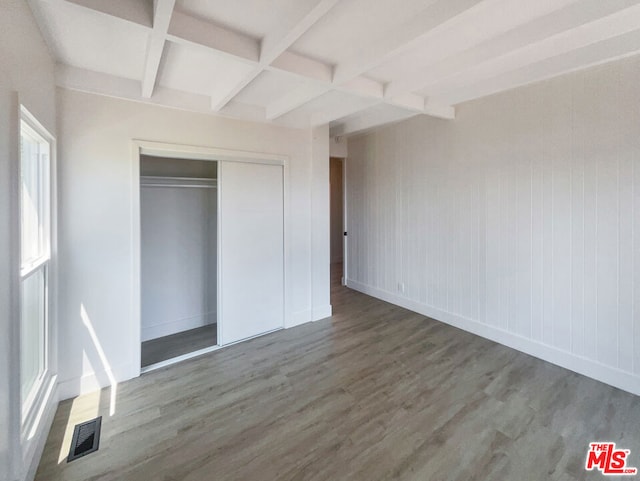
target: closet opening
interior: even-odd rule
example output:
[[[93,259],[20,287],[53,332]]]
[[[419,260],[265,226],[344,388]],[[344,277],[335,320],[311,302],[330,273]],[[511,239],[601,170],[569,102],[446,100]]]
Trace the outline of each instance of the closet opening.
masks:
[[[218,161],[158,157],[140,154],[140,205],[141,335],[141,367],[144,371],[213,350],[219,345],[218,300]]]

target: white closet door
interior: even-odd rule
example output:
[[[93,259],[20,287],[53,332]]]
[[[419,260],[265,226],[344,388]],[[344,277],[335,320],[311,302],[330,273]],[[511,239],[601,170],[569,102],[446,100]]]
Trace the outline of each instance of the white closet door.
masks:
[[[283,199],[283,166],[222,161],[220,165],[219,175],[220,215],[220,315],[221,340],[223,345],[271,331],[284,326],[284,272]]]

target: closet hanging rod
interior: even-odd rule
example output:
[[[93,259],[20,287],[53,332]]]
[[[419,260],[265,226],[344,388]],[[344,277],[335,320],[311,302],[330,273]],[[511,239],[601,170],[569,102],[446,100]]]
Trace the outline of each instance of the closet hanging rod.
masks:
[[[209,188],[213,189],[217,188],[217,179],[203,178],[168,177],[152,176],[140,176],[140,182],[142,187],[166,187],[189,188]]]
[[[217,189],[217,185],[194,184],[141,184],[141,187],[160,188],[167,188],[171,187],[176,188],[194,188],[213,189]]]

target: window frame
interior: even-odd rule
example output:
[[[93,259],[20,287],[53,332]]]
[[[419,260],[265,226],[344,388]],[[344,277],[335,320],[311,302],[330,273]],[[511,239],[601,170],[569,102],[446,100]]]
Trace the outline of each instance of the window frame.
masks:
[[[51,286],[52,272],[52,226],[55,204],[53,191],[56,143],[54,138],[22,104],[20,108],[18,166],[19,192],[18,198],[19,236],[19,311],[20,340],[23,337],[22,329],[23,325],[22,314],[23,287],[26,280],[41,270],[43,274],[43,308],[44,324],[42,328],[43,344],[39,347],[42,358],[42,368],[27,394],[23,395],[23,377],[22,352],[20,352],[20,407],[23,436],[31,437],[39,422],[42,411],[42,407],[49,397],[53,375],[51,368],[52,310]],[[22,142],[24,136],[47,146],[46,159],[39,164],[37,178],[39,194],[38,204],[38,213],[44,215],[38,232],[40,249],[39,255],[23,261],[23,200],[22,173],[23,169]],[[22,349],[22,341],[20,341],[20,349]]]

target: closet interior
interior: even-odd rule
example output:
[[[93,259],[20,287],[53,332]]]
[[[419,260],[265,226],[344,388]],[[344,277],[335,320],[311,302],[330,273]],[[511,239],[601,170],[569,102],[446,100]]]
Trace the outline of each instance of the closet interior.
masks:
[[[218,345],[217,298],[218,267],[217,256],[218,197],[217,193],[218,163],[213,161],[166,158],[140,155],[141,267],[141,364],[143,368]]]

